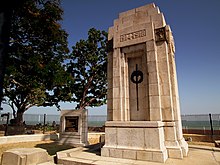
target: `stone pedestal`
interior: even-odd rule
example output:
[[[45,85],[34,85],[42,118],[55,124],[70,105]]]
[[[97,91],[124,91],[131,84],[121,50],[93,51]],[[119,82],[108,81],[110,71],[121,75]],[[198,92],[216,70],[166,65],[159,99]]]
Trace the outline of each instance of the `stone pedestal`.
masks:
[[[49,156],[46,150],[39,148],[14,148],[16,149],[11,149],[4,152],[2,156],[1,165],[36,165],[41,163],[48,162],[49,158]]]
[[[107,106],[107,113],[108,119],[105,130],[105,144],[101,152],[102,156],[116,157],[143,160],[147,160],[161,162],[165,162],[168,157],[173,158],[182,158],[188,154],[188,146],[183,138],[182,131],[182,126],[180,113],[178,89],[175,61],[175,50],[173,36],[170,28],[166,23],[163,14],[160,12],[158,7],[153,4],[149,4],[135,9],[120,13],[118,19],[114,20],[114,26],[109,28],[109,33],[108,38],[109,42],[108,63],[108,83]]]
[[[166,148],[164,144],[164,139],[163,122],[151,121],[113,121],[111,122],[106,122],[106,126],[105,133],[106,133],[105,140],[105,145],[102,149],[102,156],[113,157],[132,159],[142,160],[155,161],[163,162],[167,159],[168,155]]]
[[[63,110],[61,111],[60,126],[60,136],[59,143],[64,144],[68,144],[76,147],[80,146],[84,146],[88,144],[88,111],[86,110]]]

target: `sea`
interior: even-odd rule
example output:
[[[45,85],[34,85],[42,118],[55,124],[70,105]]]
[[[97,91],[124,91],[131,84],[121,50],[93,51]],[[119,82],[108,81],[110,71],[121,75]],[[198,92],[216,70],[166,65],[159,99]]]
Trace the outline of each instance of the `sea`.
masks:
[[[211,114],[211,121],[210,119],[210,115],[208,114],[197,114],[195,115],[181,115],[183,129],[195,129],[210,130],[211,128],[211,123],[214,130],[220,130],[220,114]],[[24,120],[27,125],[30,125],[43,124],[45,119],[45,123],[50,125],[51,123],[51,126],[54,121],[57,124],[61,123],[60,122],[60,116],[58,115],[53,115],[35,114],[24,114]],[[107,119],[107,116],[105,115],[89,115],[88,118],[88,126],[93,127],[103,127]],[[7,118],[5,117],[0,117],[0,124],[6,124],[7,120]],[[13,118],[12,115],[10,115],[9,120]]]

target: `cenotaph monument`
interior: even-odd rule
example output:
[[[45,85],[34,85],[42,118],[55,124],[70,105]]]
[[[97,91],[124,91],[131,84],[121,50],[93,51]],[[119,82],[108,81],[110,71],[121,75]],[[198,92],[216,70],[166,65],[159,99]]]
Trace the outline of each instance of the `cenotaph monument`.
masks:
[[[114,26],[109,28],[109,32],[108,39],[109,43],[108,52],[108,82],[107,105],[107,114],[108,120],[105,124],[105,144],[101,150],[101,155],[107,157],[111,157],[151,161],[164,162],[169,158],[176,158],[181,159],[188,154],[188,145],[183,138],[182,129],[179,100],[177,79],[175,61],[175,50],[173,36],[170,27],[166,23],[163,15],[155,4],[148,5],[133,9],[119,14],[119,18],[114,21]]]
[[[68,144],[76,147],[80,146],[84,146],[88,145],[88,110],[84,109],[79,109],[77,110],[61,110],[60,125],[60,132],[59,143],[62,144]]]

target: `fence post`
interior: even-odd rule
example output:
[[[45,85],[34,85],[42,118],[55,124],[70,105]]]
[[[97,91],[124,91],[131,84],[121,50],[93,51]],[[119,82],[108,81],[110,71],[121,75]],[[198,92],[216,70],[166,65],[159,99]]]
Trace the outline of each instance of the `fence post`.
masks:
[[[6,114],[1,114],[1,118],[2,117],[6,116],[7,118],[5,130],[4,136],[7,136],[8,134],[8,126],[10,113],[4,113]]]
[[[45,134],[45,130],[46,120],[46,114],[44,114],[44,121],[43,130],[43,134]]]
[[[214,135],[212,122],[212,117],[210,113],[209,115],[210,123],[211,129],[212,141],[213,139],[213,135]]]
[[[220,136],[220,114],[218,117],[218,122],[219,130],[218,131]]]

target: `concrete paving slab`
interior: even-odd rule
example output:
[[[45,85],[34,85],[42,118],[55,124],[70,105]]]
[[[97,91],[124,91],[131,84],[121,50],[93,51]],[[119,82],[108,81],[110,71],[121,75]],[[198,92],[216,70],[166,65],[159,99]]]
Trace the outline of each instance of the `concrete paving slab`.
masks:
[[[220,164],[220,152],[213,152],[214,157],[216,161]]]
[[[216,147],[207,146],[201,145],[190,145],[190,148],[199,149],[206,150],[219,151],[220,153],[220,148]]]
[[[85,148],[82,150],[77,150],[76,154],[74,154],[74,151],[70,153],[65,157],[59,158],[58,163],[65,165],[72,165],[77,164],[77,165],[81,164],[84,165],[88,164],[97,165],[113,165],[111,164],[118,165],[147,165],[145,164],[152,165],[187,165],[220,165],[220,152],[219,150],[212,147],[208,147],[196,146],[190,147],[188,156],[183,159],[173,159],[169,158],[165,163],[161,163],[145,161],[140,161],[128,159],[124,159],[100,156],[100,150],[101,149],[93,147],[95,148]],[[68,152],[66,151],[60,151],[63,152]]]

